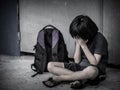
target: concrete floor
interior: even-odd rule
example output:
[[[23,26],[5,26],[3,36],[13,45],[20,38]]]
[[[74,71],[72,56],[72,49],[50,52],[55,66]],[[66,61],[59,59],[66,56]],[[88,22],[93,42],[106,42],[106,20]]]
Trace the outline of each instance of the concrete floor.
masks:
[[[36,77],[32,78],[31,75],[33,75],[35,72],[31,70],[30,66],[33,62],[34,58],[33,56],[24,56],[18,57],[6,56],[0,55],[0,90],[73,90],[71,89],[69,84],[62,84],[53,88],[49,88],[45,87],[42,83],[42,81],[47,79],[49,77],[53,75],[49,73],[45,73],[41,75],[37,75]],[[88,86],[81,90],[120,90],[120,69],[107,68],[107,76],[106,80],[102,82],[98,85],[94,86]]]

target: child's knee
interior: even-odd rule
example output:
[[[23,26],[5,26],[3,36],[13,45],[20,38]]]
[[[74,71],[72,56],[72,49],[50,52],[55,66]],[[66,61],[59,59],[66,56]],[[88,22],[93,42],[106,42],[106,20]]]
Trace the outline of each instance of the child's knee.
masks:
[[[54,63],[55,62],[49,62],[47,66],[48,71],[51,71],[52,67],[53,69]]]
[[[99,72],[97,67],[92,66],[88,66],[84,71],[89,79],[93,79],[97,77],[98,73]]]

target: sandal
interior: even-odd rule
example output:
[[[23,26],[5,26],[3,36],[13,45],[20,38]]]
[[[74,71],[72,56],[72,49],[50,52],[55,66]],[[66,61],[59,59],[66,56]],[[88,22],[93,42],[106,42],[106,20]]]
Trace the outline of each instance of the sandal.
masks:
[[[84,88],[84,85],[82,81],[75,81],[71,83],[71,88],[74,89],[80,89]]]
[[[43,81],[43,83],[44,85],[50,88],[51,88],[58,85],[59,84],[61,83],[52,79],[54,78],[50,77],[52,78],[47,79],[49,80]]]

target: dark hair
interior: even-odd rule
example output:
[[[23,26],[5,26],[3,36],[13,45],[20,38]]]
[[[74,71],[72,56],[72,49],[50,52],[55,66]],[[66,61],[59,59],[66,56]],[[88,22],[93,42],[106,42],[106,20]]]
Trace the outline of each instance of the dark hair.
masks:
[[[94,38],[98,31],[98,28],[94,22],[87,16],[83,15],[78,15],[80,16],[75,17],[70,25],[70,30],[69,28],[71,36],[74,38],[79,38],[79,37],[85,40],[88,40],[88,43],[92,42],[93,38]]]

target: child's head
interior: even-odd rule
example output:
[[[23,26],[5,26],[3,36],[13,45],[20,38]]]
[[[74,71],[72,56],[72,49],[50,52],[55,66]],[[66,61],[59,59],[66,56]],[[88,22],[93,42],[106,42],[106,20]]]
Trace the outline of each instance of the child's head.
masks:
[[[98,31],[98,28],[94,22],[87,16],[83,15],[78,15],[80,16],[75,17],[70,25],[70,33],[73,38],[82,38],[84,40],[88,40],[88,44],[89,43],[91,42]]]

